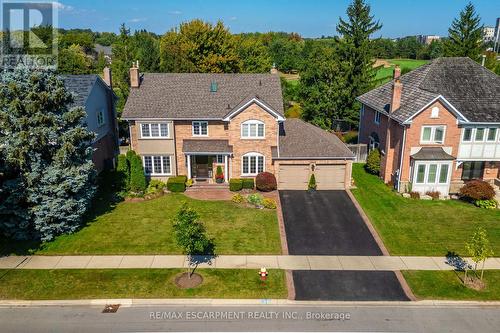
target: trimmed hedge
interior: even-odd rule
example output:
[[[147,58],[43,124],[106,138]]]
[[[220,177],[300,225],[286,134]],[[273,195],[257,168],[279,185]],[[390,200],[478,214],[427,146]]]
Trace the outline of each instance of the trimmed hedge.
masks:
[[[242,179],[232,178],[229,182],[229,187],[230,191],[236,192],[234,191],[240,191],[243,187],[243,181]]]
[[[186,188],[186,184],[187,178],[186,176],[179,176],[175,177],[170,177],[167,182],[167,189],[171,192],[184,192]]]
[[[254,179],[252,178],[243,178],[242,181],[242,188],[245,189],[254,189],[255,185]]]

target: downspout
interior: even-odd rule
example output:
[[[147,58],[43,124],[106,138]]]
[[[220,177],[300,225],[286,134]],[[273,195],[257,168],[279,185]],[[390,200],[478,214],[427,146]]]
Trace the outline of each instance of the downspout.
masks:
[[[403,125],[403,138],[401,151],[400,158],[400,162],[398,178],[397,188],[398,194],[400,191],[400,187],[402,170],[404,155],[405,144],[406,136],[406,126]]]

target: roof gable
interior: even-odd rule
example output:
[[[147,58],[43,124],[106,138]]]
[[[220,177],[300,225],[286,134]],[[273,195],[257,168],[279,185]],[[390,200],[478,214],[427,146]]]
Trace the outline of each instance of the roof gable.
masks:
[[[224,116],[223,121],[229,121],[252,105],[255,104],[261,107],[265,111],[269,113],[279,121],[283,121],[286,119],[271,107],[264,102],[259,99],[258,96],[253,96],[255,97],[246,98],[232,110]]]

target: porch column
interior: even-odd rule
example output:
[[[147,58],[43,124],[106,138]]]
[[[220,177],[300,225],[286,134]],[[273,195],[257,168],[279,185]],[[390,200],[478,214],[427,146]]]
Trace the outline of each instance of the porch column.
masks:
[[[190,179],[191,179],[191,157],[190,155],[186,155],[187,163],[187,178]]]
[[[224,155],[224,180],[227,184],[228,180],[228,155]]]

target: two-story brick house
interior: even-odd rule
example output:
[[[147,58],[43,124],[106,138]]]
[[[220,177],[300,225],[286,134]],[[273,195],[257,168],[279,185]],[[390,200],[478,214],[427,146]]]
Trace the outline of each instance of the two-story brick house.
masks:
[[[222,166],[225,181],[234,178],[255,177],[259,172],[267,171],[275,174],[280,189],[306,189],[310,174],[314,172],[320,189],[344,189],[350,185],[352,154],[346,146],[334,135],[297,119],[285,119],[284,114],[280,78],[273,74],[211,74],[189,73],[146,73],[141,76],[137,65],[130,69],[131,91],[123,112],[123,118],[129,122],[132,149],[142,157],[147,176],[164,180],[173,175],[184,175],[196,181],[213,182],[217,167]]]
[[[500,77],[468,58],[440,58],[400,77],[400,68],[394,70],[394,80],[357,98],[362,104],[360,119],[359,142],[368,144],[370,149],[378,148],[382,151],[381,176],[385,182],[394,182],[394,186],[401,192],[413,190],[419,192],[438,191],[443,195],[457,192],[466,180],[483,179],[494,183],[499,176],[500,160]]]

